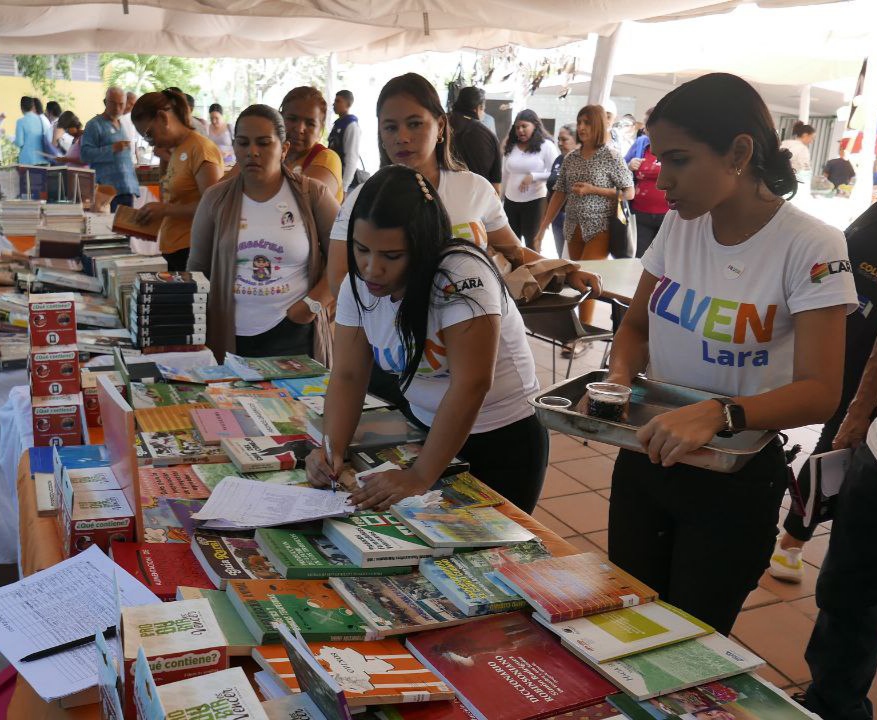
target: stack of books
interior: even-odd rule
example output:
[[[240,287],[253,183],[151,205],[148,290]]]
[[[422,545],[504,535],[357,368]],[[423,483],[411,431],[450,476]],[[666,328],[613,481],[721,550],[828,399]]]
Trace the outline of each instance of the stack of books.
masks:
[[[133,343],[140,348],[155,346],[202,346],[206,341],[206,314],[209,282],[201,272],[164,272],[139,273],[134,281],[129,314],[129,332]]]
[[[42,206],[43,224],[45,228],[56,230],[67,230],[73,232],[81,233],[84,220],[83,204],[79,202],[50,202]]]
[[[20,200],[14,199],[0,200],[0,222],[6,235],[11,236],[34,236],[40,222],[40,209],[43,203],[39,200],[25,199]]]

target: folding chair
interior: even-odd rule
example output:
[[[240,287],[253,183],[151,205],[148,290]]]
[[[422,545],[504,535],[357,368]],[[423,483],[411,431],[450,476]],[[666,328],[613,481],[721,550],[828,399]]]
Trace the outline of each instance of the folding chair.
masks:
[[[623,303],[616,298],[612,298],[611,301],[610,313],[613,337],[617,332],[628,309],[629,305]],[[611,338],[606,345],[601,366],[604,369],[608,367],[608,358],[611,350],[612,342]]]

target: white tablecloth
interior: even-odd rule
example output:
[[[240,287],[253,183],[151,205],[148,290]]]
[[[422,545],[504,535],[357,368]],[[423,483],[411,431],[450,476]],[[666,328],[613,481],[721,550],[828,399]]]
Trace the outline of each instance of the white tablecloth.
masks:
[[[18,563],[18,508],[16,488],[17,471],[21,456],[27,449],[33,446],[30,394],[25,370],[0,372],[0,397],[4,397],[10,384],[15,383],[8,391],[8,396],[0,408],[0,564]],[[184,369],[217,364],[209,349],[197,352],[166,353],[144,356],[142,360],[151,360]],[[112,365],[112,356],[98,356],[87,364],[94,366]],[[136,362],[138,358],[129,358],[128,362]]]

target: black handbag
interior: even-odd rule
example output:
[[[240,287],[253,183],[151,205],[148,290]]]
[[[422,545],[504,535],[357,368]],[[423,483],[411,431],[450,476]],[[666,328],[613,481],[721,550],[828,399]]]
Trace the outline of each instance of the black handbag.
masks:
[[[616,209],[609,221],[609,252],[613,258],[635,258],[637,243],[637,230],[634,216],[630,209],[628,201],[623,198],[620,188],[616,195],[617,204]]]
[[[360,163],[361,167],[356,169],[354,173],[354,177],[349,187],[348,191],[349,191],[364,183],[372,176],[365,170],[363,161],[360,156]]]

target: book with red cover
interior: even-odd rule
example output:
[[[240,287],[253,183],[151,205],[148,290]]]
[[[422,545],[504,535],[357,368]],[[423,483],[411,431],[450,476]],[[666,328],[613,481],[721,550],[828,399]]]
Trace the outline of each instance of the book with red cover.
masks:
[[[496,571],[499,578],[525,599],[539,614],[551,623],[570,620],[594,614],[643,604],[657,599],[657,593],[646,585],[595,553],[582,553],[576,555],[546,558],[527,563],[507,562],[499,566]]]
[[[616,691],[615,686],[563,648],[558,639],[521,612],[492,616],[467,624],[409,635],[405,645],[425,665],[452,687],[463,704],[480,720],[534,720],[552,717],[578,708],[597,704]]]
[[[177,543],[145,543],[111,542],[110,552],[112,559],[150,589],[163,601],[176,600],[177,586],[187,586],[213,590],[213,584],[200,565],[188,545]]]
[[[231,438],[241,438],[249,435],[241,426],[233,410],[227,409],[211,408],[207,409],[193,409],[190,414],[195,427],[205,444],[212,445],[218,445],[222,439]]]
[[[209,497],[211,491],[192,471],[190,465],[178,465],[169,467],[161,467],[143,466],[138,469],[139,475],[141,497],[149,499],[161,497],[187,499],[201,499]]]

